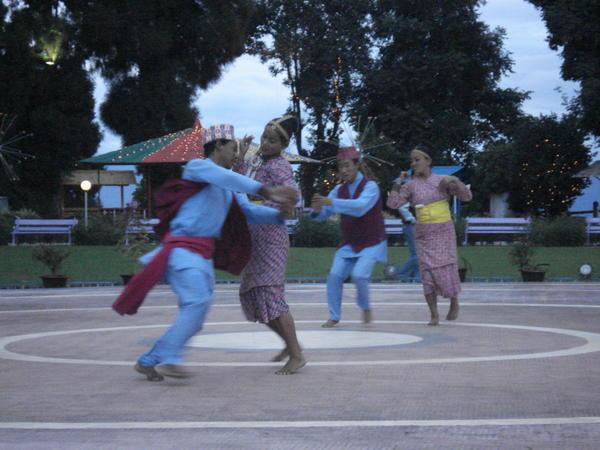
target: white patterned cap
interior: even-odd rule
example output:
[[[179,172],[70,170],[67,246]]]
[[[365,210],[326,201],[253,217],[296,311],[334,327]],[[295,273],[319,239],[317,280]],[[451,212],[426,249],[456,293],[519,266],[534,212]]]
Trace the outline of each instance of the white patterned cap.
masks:
[[[221,124],[215,125],[203,130],[203,146],[210,142],[221,139],[231,140],[235,139],[234,133],[234,129],[233,125],[227,124]]]

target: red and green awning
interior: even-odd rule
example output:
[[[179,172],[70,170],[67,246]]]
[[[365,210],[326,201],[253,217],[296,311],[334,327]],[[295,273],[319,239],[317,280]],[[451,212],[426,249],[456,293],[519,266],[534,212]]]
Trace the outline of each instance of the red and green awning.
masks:
[[[123,165],[156,164],[174,163],[181,164],[193,159],[200,158],[204,158],[202,139],[202,128],[199,120],[196,120],[192,128],[187,129],[125,147],[119,150],[88,158],[79,162],[98,165]]]

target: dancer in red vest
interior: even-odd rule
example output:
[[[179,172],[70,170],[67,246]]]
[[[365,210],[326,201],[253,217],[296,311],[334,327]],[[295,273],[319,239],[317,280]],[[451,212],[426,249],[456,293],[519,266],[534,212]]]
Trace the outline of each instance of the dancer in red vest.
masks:
[[[321,327],[328,328],[335,326],[341,319],[341,303],[344,280],[350,276],[357,289],[357,303],[363,313],[363,322],[368,323],[372,318],[369,300],[369,283],[374,265],[378,262],[386,263],[387,259],[387,245],[382,208],[382,202],[379,187],[374,181],[368,179],[361,170],[361,155],[355,147],[343,147],[338,149],[337,158],[338,173],[343,183],[336,186],[327,197],[317,194],[313,196],[311,217],[315,220],[325,220],[332,214],[341,214],[342,243],[336,253],[327,281],[327,298],[329,310],[329,318]]]

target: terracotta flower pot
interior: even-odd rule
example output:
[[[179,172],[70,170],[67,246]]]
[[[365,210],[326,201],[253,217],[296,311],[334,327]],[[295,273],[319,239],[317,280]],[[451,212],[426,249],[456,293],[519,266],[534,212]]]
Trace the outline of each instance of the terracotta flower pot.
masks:
[[[68,277],[61,275],[46,275],[40,277],[42,280],[44,288],[62,288],[66,287]]]
[[[544,281],[545,275],[546,272],[541,270],[521,270],[521,273],[523,282],[540,282]]]
[[[120,275],[122,279],[124,285],[126,285],[129,281],[134,275],[132,274],[124,274]]]

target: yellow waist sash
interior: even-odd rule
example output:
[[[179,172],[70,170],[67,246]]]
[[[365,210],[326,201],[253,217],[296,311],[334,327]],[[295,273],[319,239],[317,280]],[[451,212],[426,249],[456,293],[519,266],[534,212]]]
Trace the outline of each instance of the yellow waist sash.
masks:
[[[444,200],[440,200],[423,206],[417,205],[415,209],[418,223],[425,224],[441,223],[451,221],[452,219],[450,212],[448,201]]]

